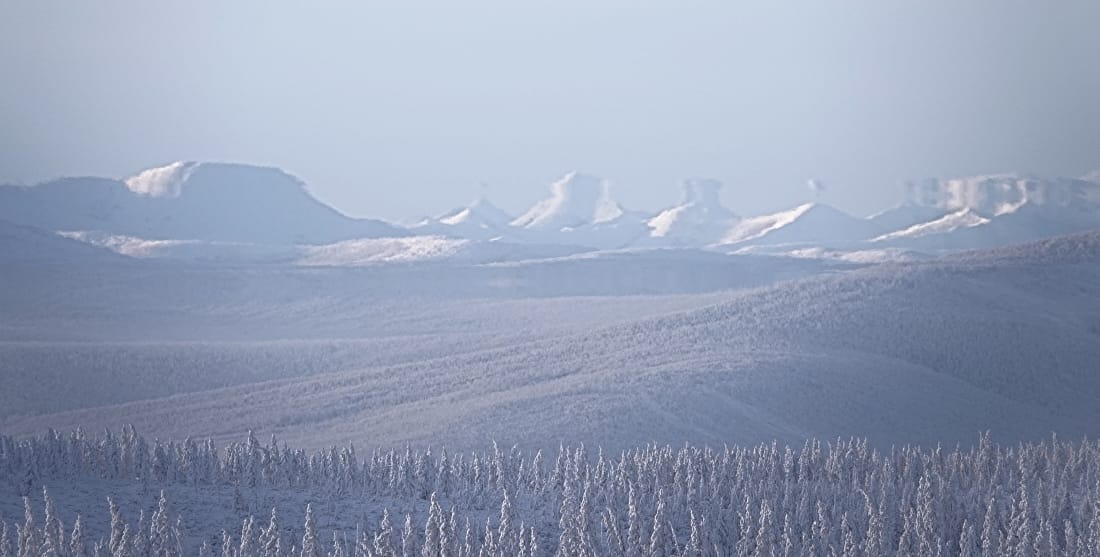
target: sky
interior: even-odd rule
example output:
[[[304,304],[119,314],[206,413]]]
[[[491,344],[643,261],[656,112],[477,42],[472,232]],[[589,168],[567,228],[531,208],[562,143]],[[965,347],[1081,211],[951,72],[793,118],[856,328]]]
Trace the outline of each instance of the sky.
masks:
[[[67,175],[125,176],[177,160],[219,160],[277,166],[304,179],[317,197],[350,215],[396,219],[441,213],[483,194],[515,214],[546,195],[549,182],[574,169],[609,178],[615,198],[630,209],[654,210],[677,202],[681,179],[704,176],[724,181],[723,202],[741,214],[760,213],[818,199],[859,215],[899,203],[901,180],[1017,171],[1074,177],[1100,167],[1100,2],[847,0],[843,2],[621,1],[436,2],[116,1],[0,0],[0,183],[32,183]]]

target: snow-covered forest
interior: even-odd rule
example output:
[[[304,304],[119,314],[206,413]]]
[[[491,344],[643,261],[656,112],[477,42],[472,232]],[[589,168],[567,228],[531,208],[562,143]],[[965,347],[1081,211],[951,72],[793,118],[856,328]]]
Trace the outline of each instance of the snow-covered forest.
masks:
[[[310,452],[254,437],[220,448],[211,441],[147,440],[130,427],[95,437],[78,430],[23,439],[0,437],[0,482],[9,500],[23,496],[23,517],[11,506],[4,508],[0,555],[273,555],[459,555],[616,555],[620,556],[723,555],[1100,555],[1100,442],[1059,440],[1003,446],[982,434],[969,449],[901,447],[879,451],[860,440],[808,441],[800,448],[770,444],[747,447],[647,446],[608,455],[597,448],[562,446],[554,455],[495,446],[481,453],[449,454],[444,448],[376,450],[360,455],[352,445]],[[48,490],[50,486],[138,485],[150,503],[148,508],[124,508],[101,489],[67,489],[60,498],[95,494],[66,516]],[[177,509],[171,494],[232,493],[232,508],[223,508],[218,499],[189,501],[190,510],[205,515],[199,520]],[[334,516],[330,500],[351,501]],[[274,498],[283,502],[266,509],[257,506]],[[317,509],[331,509],[323,527]],[[289,512],[282,509],[291,500],[300,506]]]

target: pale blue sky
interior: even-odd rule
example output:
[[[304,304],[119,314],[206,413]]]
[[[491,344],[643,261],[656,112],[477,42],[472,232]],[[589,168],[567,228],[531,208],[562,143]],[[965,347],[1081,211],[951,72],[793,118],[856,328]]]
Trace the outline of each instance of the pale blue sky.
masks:
[[[279,166],[304,178],[319,197],[349,214],[392,218],[440,212],[474,198],[485,181],[490,198],[515,214],[545,194],[548,182],[575,168],[612,179],[615,197],[630,208],[655,209],[678,199],[677,181],[690,176],[716,177],[727,184],[722,200],[740,214],[779,209],[811,198],[805,180],[815,176],[829,186],[823,200],[855,213],[867,213],[897,202],[899,179],[1015,170],[1075,176],[1100,165],[1100,1],[1028,1],[661,2],[568,0],[520,2],[361,2],[113,1],[73,2],[0,0],[0,182],[32,183],[64,174],[120,176],[175,160],[226,160]]]

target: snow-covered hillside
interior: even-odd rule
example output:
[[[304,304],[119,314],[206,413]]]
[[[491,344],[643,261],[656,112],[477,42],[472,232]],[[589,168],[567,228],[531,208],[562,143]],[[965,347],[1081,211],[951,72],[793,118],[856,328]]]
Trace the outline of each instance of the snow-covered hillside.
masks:
[[[45,230],[0,220],[0,263],[9,264],[40,264],[73,265],[93,264],[118,265],[125,259],[108,250],[60,236]]]
[[[925,209],[933,211],[938,209],[947,212],[940,218],[931,218],[902,227],[889,226],[872,242],[913,249],[940,252],[1002,246],[1065,234],[1100,228],[1100,184],[1083,179],[1056,178],[1050,179],[1018,174],[999,174],[928,182],[925,187]]]
[[[28,432],[82,425],[94,429],[131,422],[154,435],[225,435],[250,429],[273,429],[284,439],[313,446],[364,440],[385,445],[446,442],[449,447],[475,447],[491,439],[554,447],[564,437],[612,448],[650,441],[712,443],[864,434],[877,444],[964,442],[984,428],[1010,439],[1038,438],[1053,430],[1070,437],[1098,434],[1100,379],[1092,371],[1100,356],[1100,233],[1090,233],[995,252],[831,274],[730,294],[726,301],[701,309],[405,364],[247,384],[190,394],[44,416],[10,417],[1,422],[3,431]],[[169,416],[190,416],[186,429]]]
[[[297,265],[344,267],[391,263],[444,262],[463,264],[468,263],[486,263],[561,257],[589,250],[586,248],[565,244],[553,244],[543,245],[527,243],[522,244],[496,240],[482,241],[440,236],[412,236],[395,238],[357,239],[319,246],[303,247],[301,256],[295,261]]]
[[[871,242],[887,242],[894,240],[917,238],[929,235],[950,233],[960,229],[988,224],[990,219],[982,216],[970,208],[964,208],[934,220],[923,222],[874,238]]]
[[[935,221],[950,212],[936,206],[921,205],[908,203],[885,210],[866,218],[876,225],[882,231],[901,231],[917,225]]]
[[[1025,201],[1017,205],[1003,206],[995,213],[980,213],[977,209],[965,207],[934,221],[913,226],[903,230],[883,235],[873,239],[874,243],[934,252],[943,252],[1004,246],[1088,230],[1100,229],[1100,212],[1078,205],[1065,206]]]
[[[766,244],[776,245],[785,244],[805,244],[827,246],[857,242],[870,239],[876,235],[880,230],[874,222],[849,215],[830,206],[818,203],[808,203],[790,210],[763,216],[745,218],[728,231],[720,241],[722,245],[740,246]]]

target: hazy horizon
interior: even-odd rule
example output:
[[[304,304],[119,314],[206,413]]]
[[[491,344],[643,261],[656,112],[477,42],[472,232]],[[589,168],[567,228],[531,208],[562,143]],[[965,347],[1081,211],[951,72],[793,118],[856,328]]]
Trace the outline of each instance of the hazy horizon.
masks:
[[[1100,44],[1091,23],[1100,20],[1100,4],[1092,2],[931,4],[862,2],[855,6],[612,3],[434,4],[431,12],[405,5],[341,4],[318,9],[308,5],[239,3],[33,2],[0,6],[0,74],[11,86],[0,89],[0,183],[32,183],[68,175],[124,176],[177,160],[215,160],[277,166],[303,179],[317,197],[349,215],[399,220],[446,211],[483,194],[514,214],[545,196],[549,183],[573,169],[610,179],[614,197],[630,209],[655,210],[678,200],[680,180],[698,176],[724,181],[723,202],[741,215],[779,210],[814,198],[807,179],[826,184],[820,200],[861,216],[900,202],[901,180],[1017,171],[1076,177],[1100,167],[1100,72],[1093,60]]]

